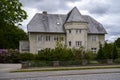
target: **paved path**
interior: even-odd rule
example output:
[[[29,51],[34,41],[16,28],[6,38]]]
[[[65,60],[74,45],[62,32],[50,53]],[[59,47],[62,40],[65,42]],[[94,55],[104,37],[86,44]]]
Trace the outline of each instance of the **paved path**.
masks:
[[[0,72],[0,80],[120,80],[120,69],[96,69],[92,70],[78,70],[62,71],[54,71],[38,72],[28,72],[12,73],[4,72]]]

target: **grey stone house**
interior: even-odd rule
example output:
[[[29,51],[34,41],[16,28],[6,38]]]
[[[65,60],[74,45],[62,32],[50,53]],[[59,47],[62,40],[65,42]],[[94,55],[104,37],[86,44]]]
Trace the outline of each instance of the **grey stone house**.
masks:
[[[102,25],[103,24],[101,24],[91,17],[87,15],[82,15],[76,7],[75,7],[67,14],[49,14],[45,11],[42,12],[44,13],[36,13],[34,17],[32,19],[28,24],[27,27],[29,38],[29,52],[32,53],[38,53],[39,50],[47,48],[55,48],[56,44],[56,42],[60,39],[58,38],[62,38],[62,42],[65,46],[66,44],[68,48],[78,48],[82,46],[87,50],[94,51],[92,52],[97,52],[99,48],[99,42],[103,44],[104,44],[106,31]],[[20,50],[21,52],[23,51],[21,50]]]

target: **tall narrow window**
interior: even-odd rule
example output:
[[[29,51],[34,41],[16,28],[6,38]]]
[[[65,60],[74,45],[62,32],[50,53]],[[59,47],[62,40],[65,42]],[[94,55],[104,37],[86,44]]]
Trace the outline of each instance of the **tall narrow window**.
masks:
[[[94,35],[92,35],[92,41],[96,41],[96,36]]]
[[[50,41],[50,35],[46,35],[46,41]]]
[[[78,47],[82,46],[82,42],[80,41],[76,41],[76,47]]]
[[[69,46],[73,45],[72,44],[70,40],[69,42]]]
[[[37,41],[42,41],[43,37],[42,35],[38,35],[37,39],[39,40]]]
[[[54,41],[58,41],[58,36],[56,34],[54,37]]]
[[[70,28],[69,30],[68,30],[70,34],[71,32]]]

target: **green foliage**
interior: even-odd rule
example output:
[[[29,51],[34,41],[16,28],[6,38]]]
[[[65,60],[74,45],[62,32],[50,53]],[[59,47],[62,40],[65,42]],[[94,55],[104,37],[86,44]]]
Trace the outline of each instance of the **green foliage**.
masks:
[[[112,59],[112,54],[111,51],[112,53],[113,44],[111,43],[107,44],[109,43],[105,43],[104,48],[103,46],[103,50],[105,57],[105,59]]]
[[[30,53],[21,53],[19,54],[20,60],[20,62],[25,61],[30,61],[35,59],[35,58],[34,54]]]
[[[112,59],[114,60],[118,58],[118,53],[116,45],[116,43],[114,43],[112,51]]]
[[[100,42],[99,46],[99,50],[97,54],[97,59],[100,60],[105,59],[105,55],[103,51],[102,44]]]
[[[22,40],[26,40],[28,38],[26,33],[21,29],[15,26],[18,24],[19,24],[19,22],[22,22],[25,18],[26,20],[27,16],[26,12],[22,9],[21,10],[22,4],[17,0],[0,0],[0,48],[8,48],[6,49],[12,48],[14,49],[19,47],[19,41]]]
[[[84,58],[89,61],[91,60],[95,60],[96,56],[96,54],[91,52],[92,51],[87,51],[86,53],[85,51],[85,55]]]
[[[117,47],[120,48],[120,38],[118,38],[115,42]]]
[[[3,26],[7,24],[8,25],[9,24],[10,25],[14,25],[18,23],[18,22],[22,22],[23,20],[27,18],[27,16],[26,12],[22,9],[21,10],[22,4],[18,1],[20,0],[0,0],[0,23],[1,27],[5,27]]]
[[[5,26],[1,28],[0,29],[0,39],[1,37],[0,42],[0,48],[3,49],[10,49],[8,48],[18,49],[19,47],[19,41],[22,40],[28,40],[28,35],[21,29],[15,26],[7,25],[9,26]]]

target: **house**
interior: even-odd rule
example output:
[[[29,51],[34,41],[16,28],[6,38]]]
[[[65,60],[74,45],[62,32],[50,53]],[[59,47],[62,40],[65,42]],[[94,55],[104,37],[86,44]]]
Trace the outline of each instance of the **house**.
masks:
[[[106,31],[102,25],[103,24],[101,24],[91,17],[87,15],[82,15],[76,7],[75,7],[67,14],[49,14],[45,11],[42,12],[44,13],[36,13],[35,15],[29,23],[28,22],[27,28],[29,36],[29,52],[32,53],[38,53],[39,50],[47,48],[55,48],[57,40],[58,41],[61,37],[62,41],[62,44],[67,45],[68,48],[80,48],[82,46],[87,50],[94,51],[92,52],[97,52],[99,48],[99,43],[100,43],[104,44]]]

